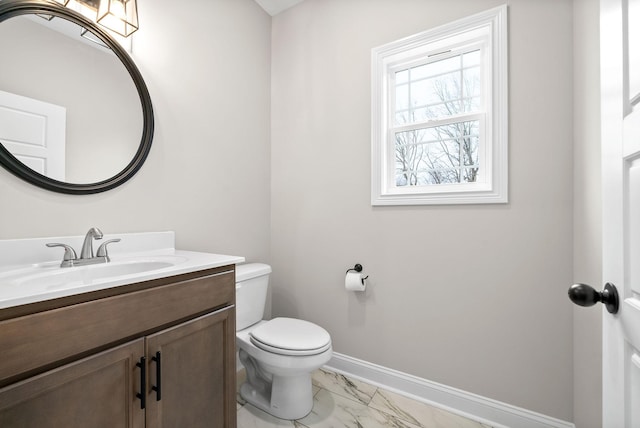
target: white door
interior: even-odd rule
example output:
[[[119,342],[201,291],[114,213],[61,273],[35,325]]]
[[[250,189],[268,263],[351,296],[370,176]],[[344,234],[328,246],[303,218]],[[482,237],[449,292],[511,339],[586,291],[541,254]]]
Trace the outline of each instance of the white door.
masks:
[[[603,180],[603,270],[604,280],[617,285],[620,301],[619,313],[613,315],[604,310],[603,318],[603,427],[608,428],[640,428],[640,422],[640,0],[601,0],[601,47],[602,132]]]
[[[50,178],[61,181],[65,181],[65,144],[66,122],[66,109],[60,106],[7,92],[0,91],[0,143],[20,161],[35,171]]]

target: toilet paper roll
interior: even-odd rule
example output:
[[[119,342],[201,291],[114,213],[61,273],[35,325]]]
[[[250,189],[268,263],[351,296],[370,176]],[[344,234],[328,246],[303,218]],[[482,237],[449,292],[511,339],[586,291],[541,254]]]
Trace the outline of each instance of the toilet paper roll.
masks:
[[[345,279],[345,286],[346,290],[353,291],[366,291],[366,280],[360,272],[347,272]]]

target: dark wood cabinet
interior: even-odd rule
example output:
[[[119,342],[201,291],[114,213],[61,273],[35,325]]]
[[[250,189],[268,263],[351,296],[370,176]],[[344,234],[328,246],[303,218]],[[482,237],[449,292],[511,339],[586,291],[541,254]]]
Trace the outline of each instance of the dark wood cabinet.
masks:
[[[144,352],[144,339],[139,339],[27,379],[0,390],[0,426],[7,428],[49,428],[72,427],[115,428],[141,428],[145,426],[145,414],[136,395],[136,391],[140,391],[140,377],[135,375],[142,370],[136,366]]]
[[[227,333],[234,326],[233,311],[223,310],[196,319],[148,337],[146,343],[147,355],[152,358],[149,373],[150,384],[160,390],[152,390],[147,406],[147,427],[169,428],[174,427],[206,428],[213,427],[234,427],[236,414],[235,397],[226,392],[236,387],[227,383],[235,381],[235,332],[232,339]],[[162,384],[157,388],[159,373]],[[159,392],[161,399],[157,400]]]
[[[116,290],[110,295],[85,301],[59,302],[61,306],[33,312],[14,317],[0,316],[0,387],[0,428],[145,427],[221,427],[236,427],[235,380],[235,276],[233,266],[216,269],[146,284],[136,284]]]

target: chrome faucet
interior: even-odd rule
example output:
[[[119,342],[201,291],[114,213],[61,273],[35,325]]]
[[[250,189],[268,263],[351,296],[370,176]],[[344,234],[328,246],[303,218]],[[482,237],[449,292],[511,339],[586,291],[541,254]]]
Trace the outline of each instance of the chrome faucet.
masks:
[[[103,234],[97,227],[92,227],[85,236],[82,248],[81,250],[80,259],[90,259],[94,258],[93,245],[93,241],[94,239],[98,240],[103,238]]]
[[[103,238],[103,234],[98,228],[92,227],[85,236],[79,259],[77,256],[73,248],[67,244],[57,243],[47,243],[46,247],[63,247],[65,250],[63,260],[60,265],[62,267],[67,267],[78,266],[101,263],[105,263],[110,261],[107,250],[107,245],[114,242],[119,242],[121,239],[113,239],[105,241],[98,249],[96,254],[94,257],[93,246],[93,241],[94,239],[98,240]]]

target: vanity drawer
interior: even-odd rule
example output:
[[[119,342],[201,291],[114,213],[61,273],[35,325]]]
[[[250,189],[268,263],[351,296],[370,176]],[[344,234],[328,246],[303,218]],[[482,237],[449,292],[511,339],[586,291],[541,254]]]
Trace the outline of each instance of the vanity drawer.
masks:
[[[197,315],[235,303],[235,276],[233,269],[226,271],[149,288],[10,319],[0,321],[0,386],[53,367],[89,353],[136,337],[140,337]]]

